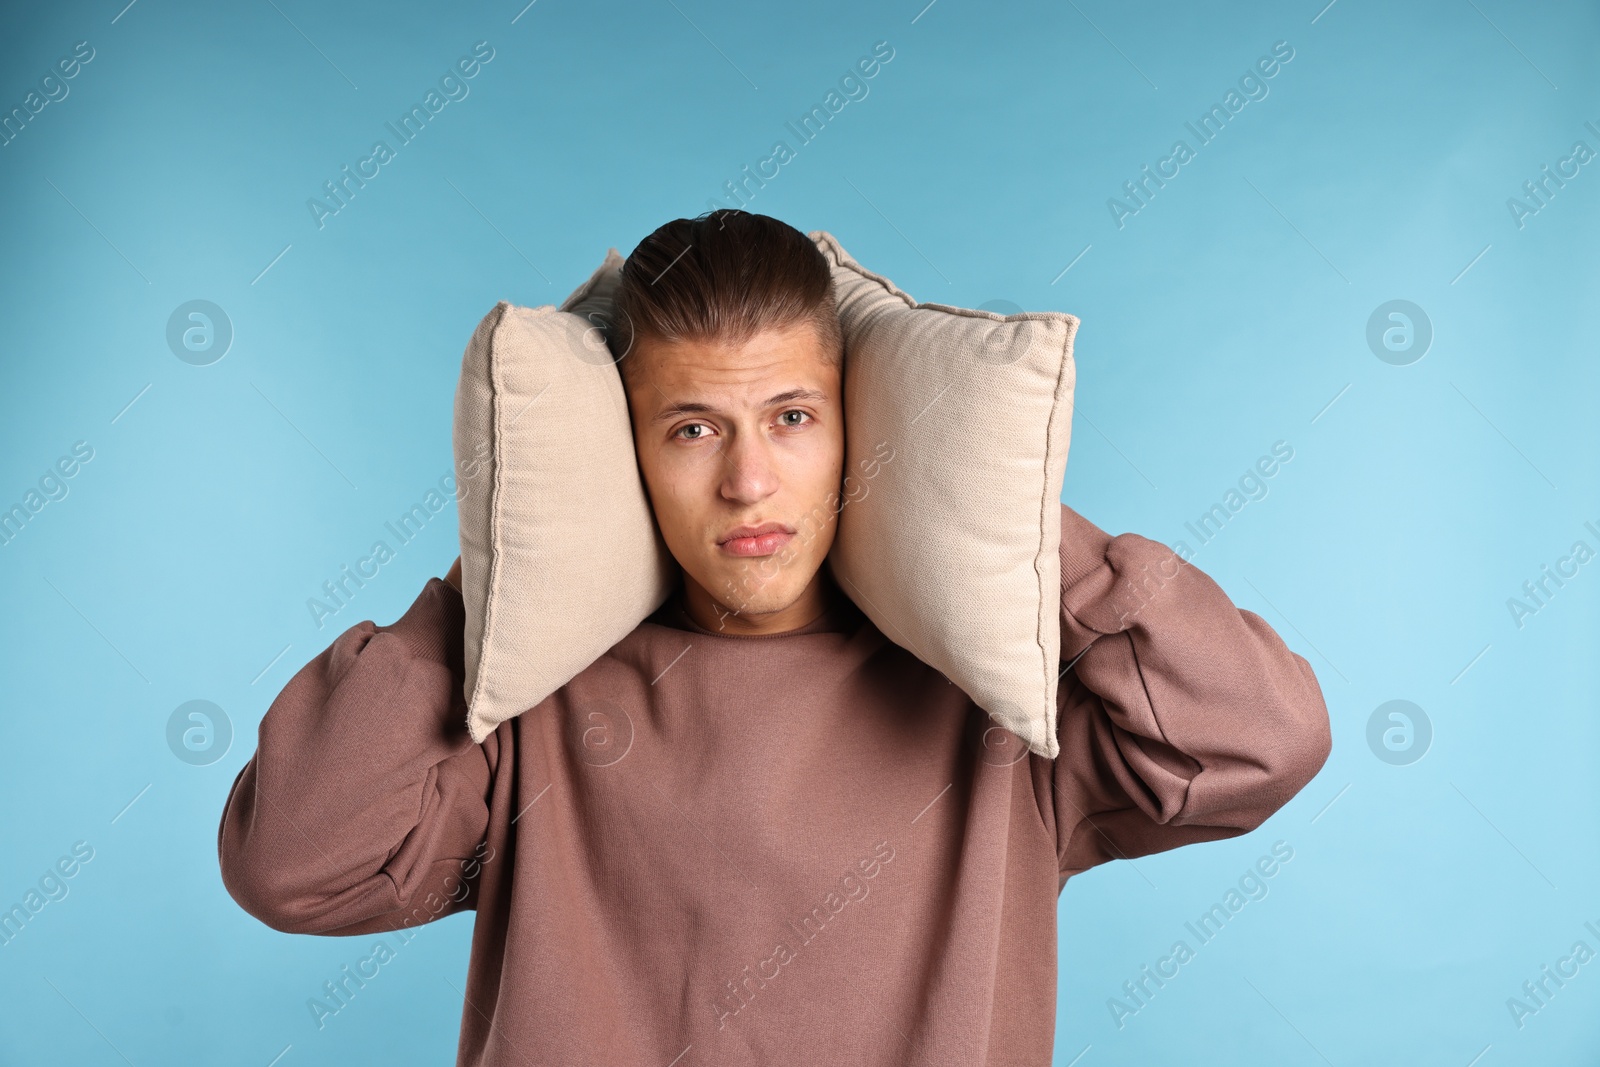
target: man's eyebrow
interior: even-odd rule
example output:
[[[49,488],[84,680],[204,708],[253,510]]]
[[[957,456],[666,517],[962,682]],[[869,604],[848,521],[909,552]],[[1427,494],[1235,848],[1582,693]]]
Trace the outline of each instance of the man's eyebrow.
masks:
[[[827,396],[820,391],[808,388],[793,388],[777,394],[767,399],[761,406],[769,407],[798,400],[808,400],[821,403],[826,402]],[[660,421],[686,414],[715,414],[715,409],[709,405],[697,402],[685,401],[668,407],[652,417],[652,422]]]

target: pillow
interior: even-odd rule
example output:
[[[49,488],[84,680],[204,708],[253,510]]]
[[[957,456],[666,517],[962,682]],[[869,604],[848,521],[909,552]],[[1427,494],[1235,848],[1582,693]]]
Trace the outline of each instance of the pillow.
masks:
[[[453,450],[457,464],[462,593],[465,610],[465,688],[470,736],[479,744],[502,722],[538,704],[626,636],[670,595],[679,569],[656,528],[638,468],[625,392],[603,335],[589,316],[609,309],[623,259],[613,247],[600,267],[559,307],[525,308],[501,300],[478,324],[466,349],[454,404]]]
[[[916,301],[888,279],[861,266],[824,230],[809,235],[831,262],[846,348],[844,391],[847,454],[838,529],[827,562],[840,587],[888,638],[940,671],[1038,755],[1057,756],[1056,705],[1060,646],[1060,498],[1068,452],[1075,373],[1072,346],[1079,319],[1059,311],[1005,314]]]
[[[1000,313],[916,302],[887,279],[862,267],[824,230],[808,234],[831,263],[845,344],[846,457],[836,538],[826,562],[840,587],[887,638],[940,671],[1038,755],[1055,759],[1060,607],[1060,497],[1070,437],[1076,317],[1061,312]],[[482,491],[463,491],[460,506],[469,732],[479,743],[500,723],[536,705],[621,640],[668,597],[680,571],[655,526],[637,466],[625,394],[602,335],[623,259],[611,248],[602,266],[559,307],[520,308],[503,301],[480,323],[467,348],[456,398],[454,448],[463,472],[483,453]],[[576,466],[568,444],[575,433],[594,445]]]

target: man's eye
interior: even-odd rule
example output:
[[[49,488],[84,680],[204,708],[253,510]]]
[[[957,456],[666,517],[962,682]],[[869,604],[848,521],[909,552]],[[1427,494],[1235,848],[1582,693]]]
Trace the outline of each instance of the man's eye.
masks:
[[[798,415],[803,416],[808,419],[810,418],[809,413],[796,409],[792,409],[781,414],[780,419],[785,415]],[[790,422],[785,425],[792,426],[796,426],[803,425],[803,422]]]
[[[686,431],[693,429],[706,429],[705,424],[693,423],[680,428],[674,435],[686,440],[697,440],[705,435],[699,434],[692,436],[684,436]]]

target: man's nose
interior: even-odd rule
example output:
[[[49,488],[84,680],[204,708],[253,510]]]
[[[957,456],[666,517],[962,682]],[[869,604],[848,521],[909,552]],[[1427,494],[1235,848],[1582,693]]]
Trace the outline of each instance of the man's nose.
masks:
[[[755,502],[770,496],[778,486],[777,473],[768,443],[758,434],[741,432],[735,434],[723,450],[724,465],[722,490],[724,497],[742,502]]]

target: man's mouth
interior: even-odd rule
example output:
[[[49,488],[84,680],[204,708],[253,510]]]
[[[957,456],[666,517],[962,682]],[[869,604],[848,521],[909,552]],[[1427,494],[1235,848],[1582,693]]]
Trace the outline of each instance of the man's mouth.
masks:
[[[780,522],[768,522],[763,524],[739,526],[727,532],[719,542],[719,547],[728,554],[741,557],[756,557],[772,555],[794,537],[793,528]]]

